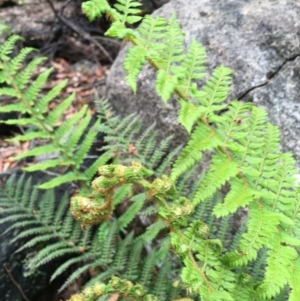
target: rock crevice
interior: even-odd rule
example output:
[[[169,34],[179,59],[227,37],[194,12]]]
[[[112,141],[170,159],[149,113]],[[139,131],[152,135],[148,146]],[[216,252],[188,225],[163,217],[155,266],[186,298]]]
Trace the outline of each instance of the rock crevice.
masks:
[[[267,80],[266,80],[262,83],[252,87],[241,93],[240,96],[237,97],[238,100],[242,100],[249,95],[249,93],[253,91],[269,84],[272,79],[278,75],[282,68],[283,68],[289,63],[294,62],[299,56],[300,58],[300,53],[298,54],[292,56],[292,57],[285,59],[285,61],[279,66],[275,72],[270,72],[268,76],[267,75]]]

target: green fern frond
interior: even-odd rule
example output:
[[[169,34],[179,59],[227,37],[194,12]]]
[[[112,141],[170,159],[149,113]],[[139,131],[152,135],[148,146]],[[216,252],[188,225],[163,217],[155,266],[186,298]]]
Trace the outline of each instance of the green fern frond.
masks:
[[[10,69],[11,75],[16,76],[15,79],[16,82],[18,82],[18,80],[19,74],[17,74],[19,70],[20,67],[27,57],[30,54],[35,51],[37,51],[33,48],[28,47],[26,48],[22,48],[18,54],[12,59],[7,63],[7,67]]]
[[[193,201],[196,205],[197,204],[206,200],[210,197],[214,195],[214,193],[224,185],[226,181],[227,181],[232,177],[236,176],[239,170],[237,164],[229,159],[224,154],[219,153],[213,156],[211,165],[209,171],[208,171],[194,196]]]
[[[172,268],[171,262],[172,264],[172,262],[170,257],[166,257],[162,265],[159,270],[155,283],[152,290],[151,291],[152,294],[160,298],[161,299],[166,299],[168,293],[172,286],[170,286],[170,280],[168,279],[170,274],[171,274]]]
[[[166,228],[168,226],[161,220],[157,220],[159,221],[155,222],[148,227],[145,232],[136,238],[136,241],[141,241],[144,243],[149,243],[154,240],[161,231],[162,230]]]
[[[4,69],[4,65],[8,60],[9,62],[10,58],[9,56],[12,52],[17,42],[23,40],[23,38],[17,35],[10,35],[6,40],[0,47],[0,70],[2,70]]]
[[[156,59],[159,65],[159,69],[157,73],[156,84],[156,89],[159,95],[160,95],[166,104],[174,92],[177,85],[179,76],[174,63],[178,63],[183,60],[184,42],[183,33],[180,28],[179,24],[174,14],[173,14],[171,19],[166,29],[163,46],[159,53],[159,58]]]
[[[66,261],[56,269],[54,273],[51,276],[50,280],[51,282],[59,276],[64,272],[70,267],[75,264],[84,262],[89,260],[90,258],[91,260],[91,254],[88,254],[84,253],[77,257],[74,257]]]
[[[203,78],[207,75],[204,71],[204,65],[206,61],[206,53],[204,47],[194,39],[192,39],[187,52],[182,62],[183,73],[183,77],[179,81],[179,87],[183,90],[186,95],[190,95],[191,90],[194,82],[194,80],[198,80]]]
[[[174,181],[180,175],[190,168],[202,159],[202,151],[211,149],[218,146],[222,146],[222,143],[216,135],[206,126],[200,123],[196,128],[192,134],[190,139],[187,145],[183,150],[180,156],[176,160],[171,172],[171,177]]]
[[[126,212],[121,215],[118,219],[118,225],[121,230],[125,228],[135,217],[140,211],[142,208],[147,197],[145,193],[141,193],[143,194],[138,194],[131,198],[131,200],[133,203],[126,211]]]
[[[58,123],[62,118],[64,113],[71,105],[75,95],[73,94],[69,96],[51,110],[49,109],[49,105],[62,91],[67,86],[67,81],[63,81],[50,90],[45,95],[41,95],[43,86],[47,81],[53,69],[47,69],[41,73],[35,78],[35,71],[46,58],[35,58],[31,60],[23,67],[24,62],[28,55],[32,53],[33,49],[29,48],[24,48],[15,56],[9,57],[12,53],[15,43],[21,38],[12,34],[1,46],[1,50],[5,58],[0,60],[0,70],[6,79],[5,81],[8,86],[0,88],[0,94],[13,97],[15,103],[5,105],[0,107],[0,112],[17,112],[23,114],[19,119],[12,119],[5,121],[0,121],[3,123],[28,127],[26,133],[10,139],[12,141],[26,141],[35,139],[39,140],[37,146],[13,158],[18,160],[33,156],[38,156],[48,154],[55,155],[51,159],[46,157],[41,163],[25,167],[25,171],[42,171],[48,169],[54,169],[58,167],[69,167],[72,171],[65,175],[58,177],[43,185],[39,188],[49,189],[67,182],[80,181],[84,184],[88,182],[94,174],[95,166],[91,167],[86,174],[80,170],[83,162],[92,146],[97,134],[95,130],[100,124],[100,118],[95,122],[85,138],[84,135],[91,123],[91,114],[86,105],[80,110],[58,127]],[[103,157],[96,162],[98,163],[105,161]],[[23,117],[26,113],[30,117]],[[80,139],[84,142],[79,144]]]
[[[224,141],[229,149],[235,152],[241,152],[245,149],[237,142],[239,141],[247,136],[248,136],[249,119],[252,117],[250,113],[252,108],[252,104],[248,103],[245,104],[237,101],[232,101],[228,107],[228,111],[220,116],[216,121],[216,130],[218,131],[219,135],[223,137]]]
[[[139,39],[138,40],[139,44],[146,50],[150,50],[148,51],[147,52],[147,57],[148,55],[151,59],[151,53],[155,54],[154,53],[153,49],[160,50],[160,45],[156,42],[161,39],[165,36],[166,24],[167,24],[165,19],[160,17],[156,17],[154,18],[148,15],[146,15],[143,19],[142,24],[138,27],[137,31],[140,35]]]
[[[291,278],[289,281],[292,291],[291,292],[288,300],[291,301],[296,301],[299,295],[300,291],[299,283],[300,279],[300,258],[298,257],[294,262],[292,266],[292,269]]]
[[[261,283],[264,276],[266,263],[267,253],[267,248],[265,247],[259,251],[258,254],[257,260],[254,262],[252,267],[251,268],[251,276],[254,282]]]
[[[206,107],[206,117],[210,117],[215,110],[214,105],[218,105],[226,99],[231,86],[232,81],[231,78],[232,70],[225,67],[221,66],[216,68],[213,73],[210,79],[206,83],[201,91],[196,92],[193,96],[196,97],[200,104]],[[217,107],[217,110],[220,110],[222,108]]]
[[[86,179],[84,176],[84,175],[73,172],[69,172],[61,176],[59,176],[42,184],[39,185],[38,188],[43,189],[50,189],[56,187],[65,183],[68,183],[78,181],[85,181]]]
[[[193,127],[197,120],[199,120],[203,115],[206,111],[205,107],[194,105],[196,104],[189,102],[184,101],[186,100],[183,100],[179,101],[181,106],[180,113],[178,119],[178,120],[185,128],[189,134],[190,134]]]
[[[124,69],[128,72],[128,76],[125,78],[135,93],[137,88],[136,83],[137,76],[143,67],[146,63],[146,56],[151,57],[151,55],[148,51],[154,48],[156,44],[155,39],[159,39],[164,35],[161,33],[165,31],[165,20],[162,18],[154,18],[146,16],[138,30],[140,37],[136,37],[139,43],[131,48],[127,53],[124,62]]]
[[[142,269],[141,274],[139,281],[140,284],[144,286],[148,286],[150,284],[155,267],[156,262],[155,259],[156,252],[153,250],[146,258],[144,261]]]
[[[32,189],[32,183],[30,178],[26,179],[24,174],[17,181],[15,177],[11,177],[6,183],[3,189],[0,190],[0,205],[3,209],[0,212],[1,215],[6,217],[0,219],[1,223],[14,220],[17,222],[7,228],[5,232],[18,231],[10,243],[19,242],[26,238],[26,242],[17,248],[17,252],[31,248],[36,247],[38,244],[51,241],[52,243],[47,245],[34,255],[27,264],[29,269],[28,274],[33,273],[41,265],[58,257],[68,254],[73,254],[77,255],[83,242],[85,248],[90,242],[90,238],[86,237],[86,233],[81,230],[79,224],[72,218],[71,214],[65,212],[68,202],[68,196],[64,195],[57,208],[56,204],[54,190],[49,190],[42,194],[38,192],[37,186]]]
[[[244,183],[239,179],[235,178],[230,181],[231,188],[230,191],[226,196],[223,204],[218,204],[214,209],[213,213],[218,217],[224,216],[230,214],[228,213],[232,213],[236,212],[239,207],[248,205],[254,198],[255,194],[255,190],[250,187]]]
[[[128,259],[128,263],[127,268],[125,272],[124,277],[127,277],[125,278],[133,281],[137,279],[139,275],[139,260],[136,260],[142,257],[141,256],[142,251],[143,247],[143,244],[141,243],[135,243],[133,246],[131,253],[129,255]]]
[[[81,275],[86,272],[90,269],[92,269],[95,265],[96,267],[98,263],[92,263],[94,264],[88,263],[75,270],[68,278],[60,288],[58,291],[60,292],[67,288],[73,282],[77,279],[80,278]]]
[[[83,11],[87,16],[90,21],[94,21],[97,17],[101,17],[104,13],[111,9],[110,6],[106,0],[94,0],[92,1],[88,1],[83,3],[82,6]]]
[[[124,24],[126,23],[131,24],[135,23],[141,20],[143,18],[139,16],[136,16],[141,13],[141,9],[138,8],[142,6],[142,4],[135,0],[118,0],[116,4],[113,6],[120,12],[121,17],[120,21]]]
[[[35,71],[40,64],[46,60],[46,58],[42,57],[38,57],[33,59],[22,69],[19,69],[17,74],[13,76],[13,84],[19,88],[21,90],[25,89],[31,78],[34,74]],[[9,80],[7,83],[8,84],[12,83],[10,77]]]
[[[133,185],[131,184],[126,184],[119,187],[118,187],[114,194],[113,198],[113,202],[115,206],[119,204],[127,197],[132,193]]]
[[[171,151],[165,156],[162,159],[159,163],[159,165],[155,166],[155,175],[156,173],[157,177],[161,177],[163,173],[165,174],[169,174],[170,172],[171,166],[170,168],[171,163],[169,162],[174,162],[176,157],[178,157],[179,154],[182,147],[180,146],[178,146]]]
[[[294,264],[295,261],[298,256],[297,252],[292,248],[288,246],[284,246],[279,243],[275,248],[268,250],[268,254],[266,270],[264,279],[258,290],[260,296],[266,299],[270,299],[278,294],[283,287],[287,284],[290,277],[290,269]],[[280,239],[277,240],[280,241]]]
[[[74,131],[70,134],[68,138],[68,142],[64,149],[66,152],[67,153],[71,153],[75,147],[78,143],[80,138],[83,136],[84,132],[87,128],[91,120],[91,115],[87,114],[81,119],[76,128],[76,131]],[[88,147],[83,150],[80,151],[83,152],[83,157],[82,154],[79,156],[77,151],[77,157],[75,154],[75,158],[80,158],[82,163],[82,161],[87,152],[90,148],[91,147],[91,143],[89,143]],[[93,136],[94,137],[96,136],[96,132]],[[78,166],[80,164],[79,162]]]
[[[127,255],[129,252],[129,248],[133,241],[133,232],[130,232],[121,243],[119,243],[117,248],[115,257],[112,265],[114,270],[119,272],[123,271],[127,263]]]
[[[111,262],[115,252],[117,242],[118,228],[117,222],[115,222],[111,224],[107,234],[107,238],[105,240],[101,249],[100,261],[106,264]]]
[[[136,46],[131,48],[128,52],[124,61],[124,69],[128,72],[128,76],[126,78],[127,81],[130,86],[134,92],[135,94],[137,90],[137,88],[136,81],[137,77],[140,72],[140,71],[145,64],[146,62],[146,52],[143,48],[139,46]]]

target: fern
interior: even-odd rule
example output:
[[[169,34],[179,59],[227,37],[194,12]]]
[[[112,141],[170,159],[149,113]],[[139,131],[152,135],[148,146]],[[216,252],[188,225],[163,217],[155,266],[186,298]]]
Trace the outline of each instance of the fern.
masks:
[[[0,88],[0,95],[14,98],[14,103],[6,105],[0,107],[0,112],[17,112],[22,114],[19,119],[12,119],[0,122],[13,125],[25,126],[27,129],[25,133],[14,137],[9,141],[27,141],[35,139],[40,139],[39,145],[18,155],[13,159],[17,160],[47,154],[55,154],[55,159],[45,159],[43,162],[23,168],[27,171],[42,171],[47,169],[60,167],[71,168],[73,171],[63,176],[42,184],[38,187],[45,189],[53,188],[64,183],[75,181],[88,182],[94,174],[90,172],[86,174],[80,170],[81,166],[95,139],[97,134],[96,128],[100,122],[99,118],[87,134],[86,132],[91,122],[91,114],[86,105],[79,111],[60,126],[57,124],[74,99],[74,94],[70,95],[59,104],[51,111],[48,109],[49,105],[62,91],[66,87],[67,81],[61,82],[44,95],[42,95],[42,87],[47,81],[53,69],[47,69],[35,78],[35,70],[46,58],[34,58],[24,67],[22,67],[28,56],[35,50],[30,48],[23,48],[19,54],[10,58],[16,42],[22,38],[16,35],[12,35],[2,44],[0,59],[0,72],[1,82],[6,83],[7,86]],[[109,159],[107,155],[101,158],[106,163],[105,159]],[[83,142],[79,146],[79,142],[84,136]],[[27,113],[30,117],[24,117]],[[95,169],[91,167],[90,171]]]
[[[64,149],[68,155],[62,164],[76,168],[46,184],[50,187],[71,179],[87,182],[96,170],[96,165],[115,157],[113,164],[100,166],[92,184],[71,199],[71,212],[83,227],[102,223],[94,236],[92,228],[82,233],[69,214],[64,214],[65,201],[55,210],[54,202],[45,202],[55,197],[50,189],[42,198],[41,207],[36,209],[37,190],[30,191],[31,182],[19,182],[14,190],[10,179],[3,195],[4,212],[8,215],[1,222],[16,221],[7,231],[29,226],[15,237],[15,241],[31,237],[19,250],[32,247],[51,238],[55,241],[38,251],[29,265],[32,269],[64,254],[73,254],[53,275],[52,280],[74,264],[82,264],[70,276],[62,289],[89,269],[95,269],[100,273],[88,283],[82,294],[73,295],[72,301],[94,300],[118,293],[121,298],[152,301],[167,300],[170,296],[188,301],[191,296],[206,301],[259,300],[274,300],[287,297],[296,301],[299,281],[299,189],[296,188],[293,156],[279,151],[279,130],[268,122],[266,112],[252,105],[233,101],[229,104],[225,102],[230,89],[232,70],[220,65],[200,88],[197,81],[204,78],[205,51],[195,40],[186,48],[184,44],[184,35],[174,14],[169,22],[159,18],[145,17],[137,31],[125,26],[141,20],[138,2],[131,0],[119,0],[113,8],[104,0],[90,0],[82,6],[91,21],[105,13],[113,22],[106,35],[131,41],[133,46],[124,62],[130,86],[136,92],[136,78],[147,61],[157,70],[156,90],[165,103],[176,93],[180,107],[178,120],[191,136],[185,147],[172,150],[169,155],[165,155],[169,139],[157,144],[154,125],[141,134],[138,116],[131,115],[121,121],[113,115],[106,101],[99,110],[106,123],[95,122],[94,130],[105,133],[105,154],[83,173],[78,169],[96,135],[94,131],[83,144],[85,149],[74,151],[91,119],[84,107],[57,130],[55,124],[61,116],[60,111],[52,115],[48,130],[53,133],[61,148],[50,145],[47,151],[52,152]],[[14,74],[22,74],[19,86],[14,86],[0,77],[9,87],[3,87],[1,93],[20,99],[25,95],[33,108],[43,85],[51,71],[44,71],[30,86],[31,73],[38,64],[33,62],[29,69],[16,67],[31,51],[26,49],[11,63]],[[13,124],[31,125],[35,133],[40,131],[40,120],[47,120],[47,105],[53,98],[51,94],[41,101],[42,118],[34,119],[40,112],[30,112],[22,102],[19,112],[28,113],[30,117],[8,121]],[[6,63],[18,37],[11,36],[0,50],[0,58]],[[248,212],[247,218],[238,230],[233,222],[241,207]],[[199,164],[203,156],[210,158],[210,164],[202,175],[195,177],[199,172]],[[132,221],[142,222],[142,233],[135,233],[131,227]],[[119,215],[113,208],[126,201],[127,209]],[[45,145],[41,145],[27,155],[36,155],[46,150]],[[44,133],[27,137],[52,140]],[[56,167],[57,162],[50,161],[44,167]],[[70,160],[74,157],[81,162],[74,166]],[[2,110],[13,111],[15,106],[7,106]],[[80,134],[72,134],[76,127]],[[33,216],[31,210],[39,212]],[[67,140],[66,147],[60,146]]]
[[[114,153],[118,154],[120,161],[126,164],[132,162],[132,160],[142,163],[146,167],[154,171],[157,176],[162,175],[165,170],[169,168],[170,164],[174,161],[180,150],[180,146],[176,148],[167,154],[172,137],[167,137],[164,141],[158,142],[157,137],[158,134],[155,128],[155,123],[143,131],[141,131],[141,123],[137,115],[129,115],[120,121],[118,116],[115,116],[107,100],[96,101],[99,115],[105,121],[96,129],[105,135],[104,140],[106,144],[101,148],[108,153]]]
[[[60,205],[56,208],[55,196],[53,190],[49,190],[41,195],[36,186],[32,191],[32,185],[31,178],[26,179],[24,174],[18,181],[15,177],[11,177],[6,183],[5,187],[0,192],[0,198],[1,214],[6,216],[0,220],[0,224],[12,221],[15,222],[6,229],[5,233],[17,230],[19,233],[9,242],[11,243],[26,239],[26,242],[19,247],[17,252],[24,250],[30,250],[36,247],[41,243],[47,243],[52,240],[52,244],[47,245],[33,256],[27,264],[28,271],[28,275],[35,272],[38,267],[58,257],[68,254],[72,254],[76,255],[80,253],[82,248],[88,248],[90,240],[84,238],[88,233],[89,229],[83,233],[78,225],[69,213],[66,214],[68,196],[66,195],[60,200]]]
[[[202,151],[211,149],[217,146],[222,145],[222,141],[219,140],[215,133],[211,132],[205,125],[200,124],[195,130],[192,134],[189,142],[175,162],[171,175],[172,179],[176,179],[180,175],[193,166],[202,159]]]
[[[174,93],[178,95],[180,107],[179,121],[191,135],[190,139],[175,162],[170,173],[176,187],[185,187],[182,181],[189,170],[200,162],[204,154],[212,159],[202,181],[195,183],[189,196],[192,200],[192,206],[202,218],[209,217],[206,224],[202,221],[187,220],[189,201],[178,198],[183,192],[174,191],[170,188],[159,191],[171,180],[165,176],[161,183],[159,179],[154,181],[159,192],[151,192],[157,203],[158,210],[150,209],[170,226],[171,245],[183,265],[181,279],[190,292],[198,295],[202,300],[270,300],[280,294],[285,294],[287,285],[294,288],[291,272],[298,260],[299,244],[298,238],[293,236],[298,230],[299,205],[295,188],[295,163],[290,154],[282,154],[279,150],[279,136],[278,129],[267,122],[265,111],[254,106],[233,101],[229,105],[225,102],[231,86],[231,69],[222,66],[218,67],[200,90],[197,81],[205,76],[203,69],[205,54],[202,47],[193,41],[186,54],[182,34],[174,15],[164,28],[160,27],[162,20],[148,17],[142,22],[141,29],[136,31],[119,27],[122,32],[118,36],[131,41],[134,45],[125,60],[125,68],[128,72],[128,82],[136,92],[136,79],[140,70],[147,60],[157,71],[156,90],[166,103]],[[231,244],[227,242],[225,232],[232,214],[236,213],[241,207],[248,207],[249,213],[247,221],[236,234]],[[256,266],[261,259],[262,250],[266,250],[265,265],[259,265],[263,272],[262,282],[258,285],[256,275],[253,280],[245,272],[252,263]],[[112,29],[106,34],[114,36],[122,18],[112,12],[108,8],[104,11],[113,19]],[[206,208],[211,212],[203,214],[203,209],[217,192],[229,188],[223,199]],[[219,231],[208,229],[215,222],[220,223]],[[138,182],[147,191],[151,185],[147,182]],[[88,16],[92,14],[87,3],[85,12]],[[151,29],[149,35],[145,34],[144,28]],[[148,42],[153,39],[153,48]],[[228,248],[224,248],[223,243],[228,244]],[[222,219],[218,221],[213,215]],[[172,205],[168,205],[171,198]]]

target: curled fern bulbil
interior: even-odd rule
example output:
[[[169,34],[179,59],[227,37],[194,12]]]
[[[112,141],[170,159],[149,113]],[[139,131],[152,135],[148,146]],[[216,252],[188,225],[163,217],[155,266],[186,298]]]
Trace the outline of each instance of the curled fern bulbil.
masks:
[[[109,218],[113,209],[113,198],[116,186],[127,184],[133,184],[138,185],[146,189],[148,198],[164,196],[169,192],[175,193],[174,188],[174,184],[172,180],[165,176],[160,179],[156,179],[151,183],[145,180],[145,179],[153,174],[153,172],[145,168],[138,162],[132,162],[131,166],[115,165],[104,165],[99,168],[100,177],[96,178],[92,183],[93,193],[89,196],[76,196],[71,198],[71,211],[75,219],[79,221],[83,227],[102,223],[104,221]]]
[[[153,295],[147,293],[143,286],[138,284],[134,285],[131,281],[124,280],[117,277],[112,277],[107,285],[103,284],[96,284],[92,286],[85,289],[82,294],[76,294],[71,297],[70,301],[91,301],[96,300],[100,297],[107,294],[117,293],[121,296],[126,299],[134,300],[147,301],[159,301],[157,297]]]
[[[100,224],[109,218],[111,215],[113,207],[111,198],[104,199],[104,198],[98,195],[98,196],[93,195],[91,198],[80,196],[73,197],[71,200],[70,207],[71,212],[74,218],[80,222],[82,227]]]

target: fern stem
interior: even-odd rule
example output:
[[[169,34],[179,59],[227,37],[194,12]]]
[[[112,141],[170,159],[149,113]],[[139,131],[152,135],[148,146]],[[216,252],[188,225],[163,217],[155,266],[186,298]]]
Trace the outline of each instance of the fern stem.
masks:
[[[202,278],[205,282],[207,287],[208,287],[209,291],[212,292],[213,290],[213,289],[204,272],[203,269],[199,268],[199,266],[195,260],[193,255],[192,254],[190,249],[188,252],[188,256],[191,261],[193,265],[194,269],[198,271],[202,277]]]

